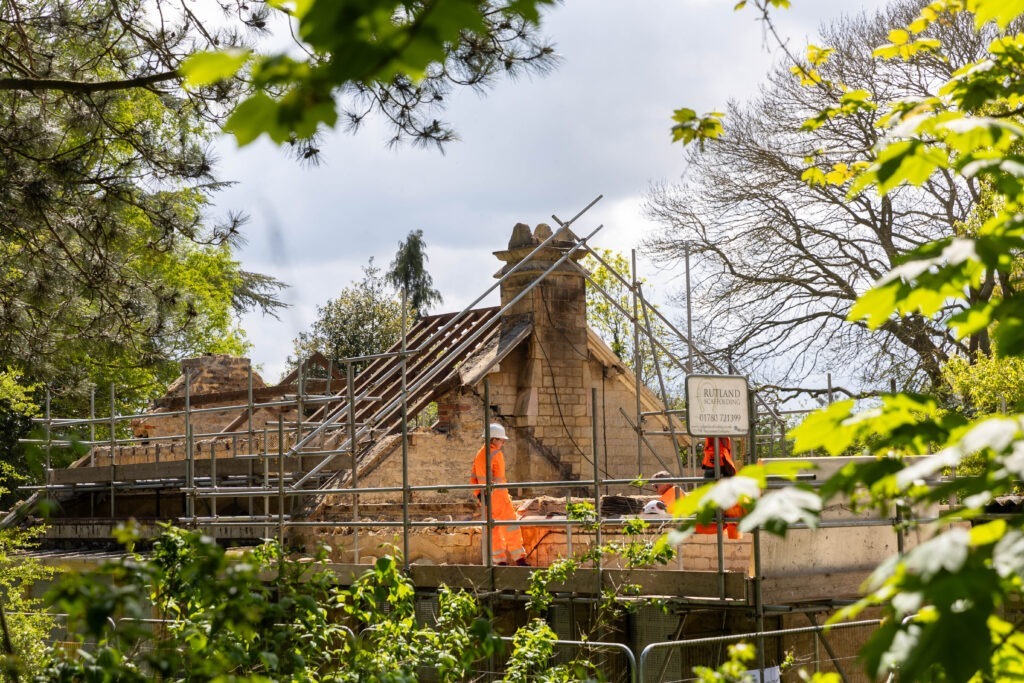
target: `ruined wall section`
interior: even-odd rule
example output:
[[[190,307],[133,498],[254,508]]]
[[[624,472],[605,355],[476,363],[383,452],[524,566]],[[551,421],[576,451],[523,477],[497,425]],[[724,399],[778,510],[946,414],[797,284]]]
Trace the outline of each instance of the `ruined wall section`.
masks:
[[[408,445],[410,486],[438,486],[438,491],[413,491],[411,499],[416,511],[421,514],[477,514],[477,503],[470,489],[446,489],[448,485],[469,483],[473,459],[483,444],[483,421],[482,396],[470,388],[458,388],[438,400],[439,412],[445,415],[446,429],[442,431],[422,429],[411,432]],[[545,461],[530,463],[531,457],[522,439],[516,438],[513,431],[511,439],[505,445],[506,472],[510,482],[529,481],[526,476],[538,476],[537,481],[550,481],[556,478],[555,468]],[[360,473],[359,487],[402,487],[401,445],[399,440],[386,458],[372,471]],[[386,517],[400,508],[402,498],[401,491],[359,494],[360,510],[370,516]],[[499,410],[514,393],[515,381],[509,381],[509,375],[498,373],[492,375],[491,393],[492,406]],[[512,432],[511,426],[503,415],[498,412],[492,414],[492,421],[504,424]],[[521,497],[522,491],[518,487],[510,492],[514,498]],[[344,505],[344,500],[333,500],[334,506]]]
[[[241,358],[223,354],[207,354],[200,357],[187,359],[181,361],[182,375],[167,388],[164,398],[183,399],[186,393],[186,375],[189,379],[189,395],[196,396],[233,391],[244,391],[248,389],[251,361],[247,358]],[[158,408],[146,416],[132,421],[133,435],[142,438],[153,438],[185,435],[185,415],[161,415],[166,409]],[[238,411],[214,411],[208,412],[204,411],[190,414],[190,422],[194,435],[217,433],[237,415]],[[266,386],[259,374],[253,371],[253,389],[262,388]],[[203,403],[203,409],[227,405],[238,405],[238,401],[229,401],[221,403]],[[260,410],[263,421],[267,421],[269,411]]]
[[[284,411],[274,408],[259,408],[254,411],[251,444],[248,433],[234,437],[212,438],[240,414],[239,406],[246,403],[237,399],[218,401],[200,400],[204,396],[228,392],[247,392],[251,371],[253,389],[265,388],[266,384],[257,372],[252,372],[250,359],[221,354],[207,354],[201,357],[186,359],[181,362],[182,375],[169,386],[163,398],[173,400],[172,407],[157,407],[131,422],[132,432],[137,441],[133,444],[120,443],[113,451],[105,445],[93,448],[87,462],[92,465],[119,465],[185,459],[186,418],[183,413],[186,375],[189,379],[189,395],[197,399],[191,403],[188,421],[196,440],[195,457],[233,457],[237,454],[277,451],[277,420],[282,419],[287,423],[296,421],[296,410]],[[230,406],[231,410],[210,410]],[[264,435],[265,425],[270,430]],[[249,432],[247,427],[239,431]]]
[[[409,560],[411,564],[445,565],[482,564],[482,532],[477,526],[445,529],[416,529],[409,536]],[[402,547],[401,530],[373,527],[357,534],[331,527],[308,527],[295,533],[308,548],[316,547],[317,542],[325,542],[331,549],[331,560],[337,562],[371,564],[381,555]],[[569,536],[563,526],[521,526],[528,563],[536,567],[549,566],[557,560],[575,557],[581,559],[597,545],[594,534],[577,529]],[[716,536],[694,535],[676,548],[678,555],[666,565],[655,567],[669,570],[716,571],[718,564]],[[748,574],[751,566],[752,536],[745,535],[740,539],[723,541],[723,558],[726,571]],[[637,540],[654,543],[671,525],[661,528],[654,525],[646,535],[637,538],[621,534],[613,526],[605,527],[602,536],[602,544],[624,544]],[[624,568],[621,558],[611,557],[604,560],[604,568]],[[586,560],[582,566],[589,567],[593,564]]]

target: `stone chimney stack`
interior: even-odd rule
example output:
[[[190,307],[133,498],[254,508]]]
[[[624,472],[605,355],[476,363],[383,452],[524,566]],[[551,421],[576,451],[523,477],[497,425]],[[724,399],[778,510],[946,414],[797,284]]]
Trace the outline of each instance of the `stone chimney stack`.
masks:
[[[516,428],[528,432],[576,475],[581,475],[582,450],[588,459],[591,455],[591,408],[588,393],[588,355],[585,278],[574,264],[566,262],[547,275],[505,314],[513,321],[526,316],[533,322],[533,332],[529,340],[526,361],[519,374],[515,405]],[[577,242],[576,236],[567,228],[562,228],[548,245],[501,284],[501,304],[506,305],[533,283]],[[500,278],[529,255],[534,248],[553,233],[547,224],[540,224],[531,232],[529,226],[521,223],[514,226],[508,249],[494,253],[506,265],[494,276]],[[585,255],[581,250],[569,257],[576,262]]]
[[[252,362],[247,358],[236,357],[226,354],[206,354],[202,356],[181,360],[182,375],[169,386],[165,395],[179,397],[185,395],[185,373],[188,372],[191,380],[190,392],[195,395],[244,390],[248,388],[248,376]],[[265,384],[258,374],[254,373],[253,382],[255,388],[263,388]]]

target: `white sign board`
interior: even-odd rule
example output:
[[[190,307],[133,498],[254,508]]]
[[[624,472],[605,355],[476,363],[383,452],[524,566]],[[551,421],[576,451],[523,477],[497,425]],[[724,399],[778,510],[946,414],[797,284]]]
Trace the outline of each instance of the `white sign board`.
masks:
[[[691,436],[742,436],[750,431],[748,388],[746,377],[741,376],[710,375],[689,375],[686,379],[687,429]]]

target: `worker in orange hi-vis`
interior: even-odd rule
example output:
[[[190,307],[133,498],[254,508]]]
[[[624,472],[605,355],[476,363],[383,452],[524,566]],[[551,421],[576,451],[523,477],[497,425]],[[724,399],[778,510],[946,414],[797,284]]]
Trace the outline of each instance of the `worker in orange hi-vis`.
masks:
[[[528,567],[521,531],[518,525],[495,524],[492,528],[491,541],[492,564],[501,566],[511,564]],[[489,428],[491,484],[507,484],[503,446],[507,438],[504,427],[499,424],[491,424]],[[519,519],[508,490],[501,488],[493,489],[490,502],[491,516],[494,521],[515,521]],[[480,485],[487,483],[487,448],[482,446],[474,459],[470,483]],[[474,494],[483,507],[486,516],[486,507],[483,490],[475,489]]]
[[[714,479],[716,474],[715,467],[715,447],[717,441],[719,460],[719,477],[724,478],[735,476],[737,469],[731,453],[732,447],[731,439],[727,437],[709,437],[705,439],[702,467],[705,479]],[[729,539],[737,539],[742,537],[736,522],[727,522],[724,528]],[[741,505],[734,505],[724,511],[723,516],[727,518],[741,518],[745,513]],[[717,524],[697,524],[695,533],[702,534],[717,534]]]
[[[731,439],[727,437],[707,437],[705,441],[702,462],[702,468],[706,479],[716,479],[715,458],[715,446],[717,441],[719,460],[718,477],[731,477],[736,474],[737,469],[731,453],[732,447]]]
[[[662,470],[652,475],[652,482],[654,487],[666,509],[669,514],[674,514],[676,502],[686,496],[685,492],[678,486],[672,483],[655,481],[661,479],[667,479],[673,476],[667,471]]]

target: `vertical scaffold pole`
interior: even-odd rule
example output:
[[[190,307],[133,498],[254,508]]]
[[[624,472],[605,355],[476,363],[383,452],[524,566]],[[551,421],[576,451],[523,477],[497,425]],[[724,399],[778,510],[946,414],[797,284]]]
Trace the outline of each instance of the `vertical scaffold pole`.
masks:
[[[246,452],[249,455],[254,455],[258,452],[254,442],[254,403],[253,380],[253,371],[251,361],[250,361],[247,374],[247,422],[248,426],[247,433],[248,438]],[[253,464],[251,458],[247,469],[248,475],[246,485],[250,488],[254,487],[253,478]],[[249,516],[252,517],[254,513],[254,500],[253,496],[248,496],[248,502]]]
[[[410,564],[409,552],[410,548],[410,530],[409,507],[411,495],[409,476],[408,419],[407,364],[407,330],[406,326],[407,310],[407,300],[405,288],[403,288],[402,306],[403,304],[402,321],[401,354],[400,368],[401,376],[401,405],[400,409],[401,423],[402,479],[403,535],[403,557],[404,565],[407,572]]]
[[[357,444],[355,436],[356,422],[354,381],[354,367],[350,361],[346,365],[346,398],[348,405],[348,436],[352,461],[351,482],[353,489],[358,489],[358,481]],[[354,537],[354,563],[359,565],[359,511],[358,507],[359,501],[358,493],[354,493],[352,507],[353,522],[357,524],[353,527]]]
[[[594,487],[594,502],[596,519],[597,523],[595,533],[596,548],[603,547],[600,487],[601,479],[598,464],[599,460],[598,443],[599,429],[597,407],[597,389],[592,387],[591,392],[592,434],[593,449],[592,447]],[[601,553],[596,553],[596,575],[597,579],[596,594],[601,596],[603,583]]]
[[[754,593],[756,628],[759,635],[758,642],[758,665],[761,672],[765,671],[765,665],[764,615],[765,611],[763,602],[761,556],[760,527],[753,529],[753,541],[752,539],[754,566]]]
[[[263,515],[265,522],[264,532],[269,536],[272,525],[269,504],[270,497],[269,492],[269,424],[265,422],[263,430],[263,442],[262,455],[260,459],[262,464],[262,487],[266,493],[263,495]]]
[[[89,424],[90,432],[90,458],[89,463],[90,467],[95,467],[96,441],[96,416],[95,385],[90,390],[90,420]],[[95,490],[89,492],[90,510],[90,516],[95,517]]]
[[[191,371],[187,367],[184,374],[185,382],[185,422],[186,478],[186,517],[190,518],[192,526],[194,526],[196,510],[195,506],[194,471],[194,445],[191,421]]]
[[[489,380],[484,379],[484,404],[483,409],[485,468],[485,485],[483,493],[483,503],[484,521],[482,538],[483,542],[483,552],[485,565],[489,568],[493,566],[492,540],[493,528],[492,502],[491,501],[493,482],[491,471],[492,456],[490,446],[490,413],[489,390]],[[493,573],[491,580],[493,589]]]
[[[90,390],[90,447],[95,444],[96,438],[96,401],[95,403],[96,395],[95,385]],[[90,466],[94,466],[95,462],[90,459]]]
[[[632,279],[632,299],[633,307],[632,316],[634,351],[635,396],[636,410],[637,464],[636,474],[639,478],[643,476],[642,458],[643,446],[643,419],[641,397],[641,371],[639,321],[639,301],[636,253],[635,248],[631,253]]]
[[[116,449],[116,386],[111,382],[110,391],[110,432],[109,436],[110,444],[110,515],[111,519],[115,518],[116,504],[115,479],[116,471],[115,467]]]
[[[302,439],[302,427],[304,408],[304,392],[305,388],[304,363],[304,359],[299,358],[298,372],[297,421],[294,443],[299,443]],[[299,471],[302,472],[302,448],[298,452]]]
[[[283,448],[284,436],[284,426],[283,417],[278,417],[278,452],[277,456],[278,464],[278,542],[283,554],[284,544],[284,468],[284,452]]]
[[[754,570],[754,594],[756,626],[758,634],[764,634],[764,611],[761,559],[760,527],[754,529],[752,543]],[[757,404],[752,394],[749,398],[749,414],[751,415],[750,438],[750,464],[758,463],[758,454],[756,442],[756,437],[758,421],[758,409]],[[765,654],[764,649],[765,643],[763,635],[758,640],[758,664],[763,677],[765,668]],[[770,424],[774,425],[774,421],[770,420]]]
[[[686,312],[687,362],[686,372],[689,376],[694,373],[694,360],[692,314],[690,260],[690,250],[689,243],[684,244],[686,288]],[[696,476],[698,465],[694,440],[690,437],[688,450],[689,454],[689,463],[692,468],[692,475]]]
[[[333,375],[333,358],[329,358],[327,365],[327,374],[324,391],[325,402],[319,412],[322,416],[321,421],[330,415],[331,382]],[[323,449],[328,438],[325,429],[321,435],[320,448]]]
[[[51,423],[51,395],[49,386],[47,386],[45,394],[45,423],[44,427],[45,433],[45,456],[47,484],[49,484],[50,474],[52,468],[51,455],[52,421]]]
[[[215,439],[210,445],[210,476],[209,485],[213,488],[217,488],[217,443]],[[208,503],[210,508],[209,513],[212,519],[216,522],[217,514],[217,496],[211,496]],[[211,535],[216,538],[215,532],[211,531]]]
[[[723,522],[724,515],[722,510],[719,507],[716,511],[716,526],[718,588],[720,600],[725,598],[725,578],[724,555]],[[715,481],[721,481],[721,462],[720,441],[719,437],[713,437],[714,449]]]
[[[47,385],[45,399],[45,423],[44,427],[45,435],[45,476],[44,481],[46,485],[46,496],[48,502],[51,498],[52,471],[51,450],[52,431],[51,414],[51,395],[49,386]]]

